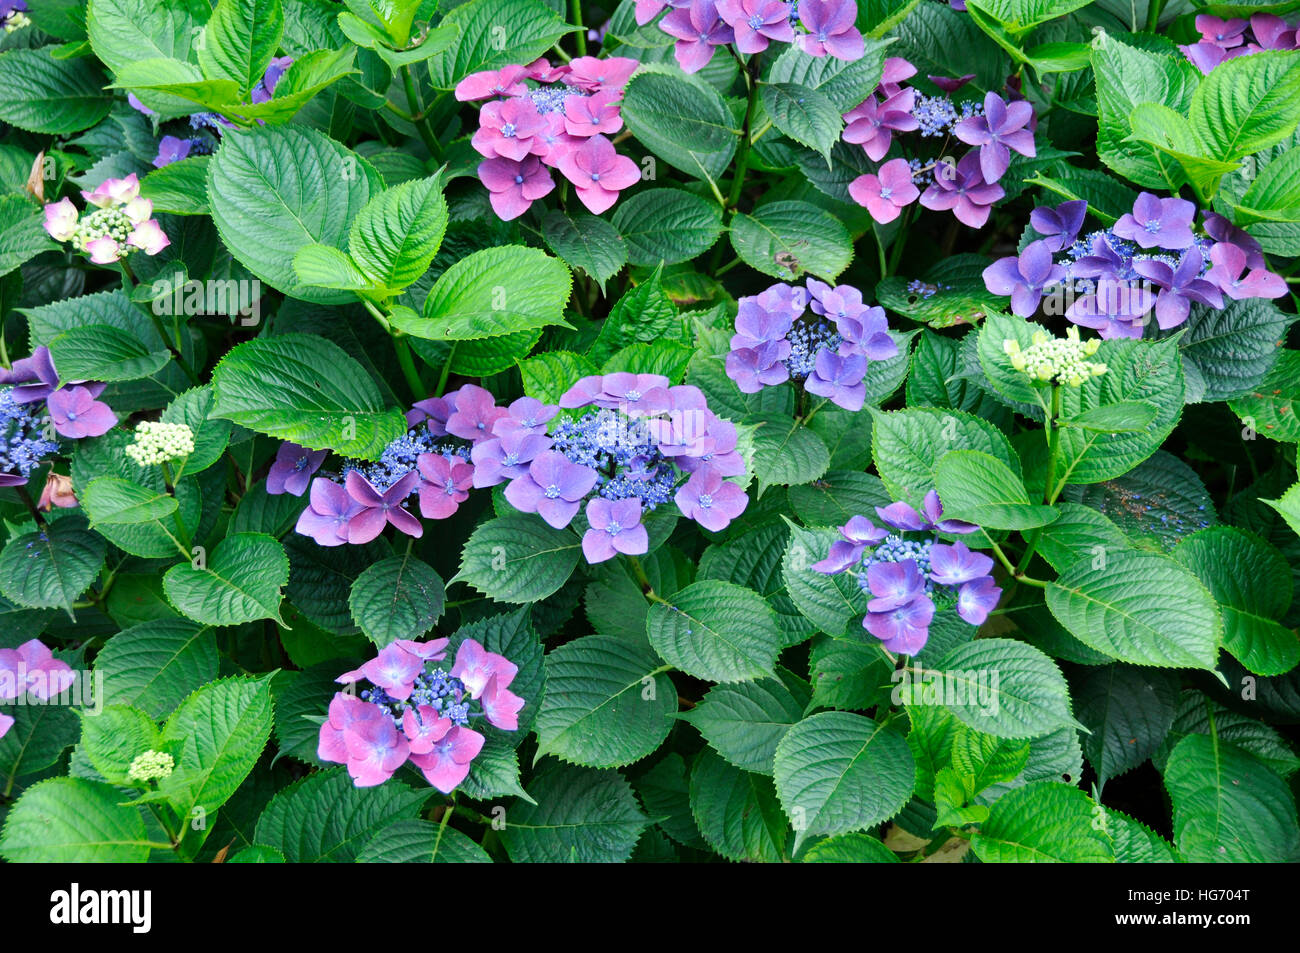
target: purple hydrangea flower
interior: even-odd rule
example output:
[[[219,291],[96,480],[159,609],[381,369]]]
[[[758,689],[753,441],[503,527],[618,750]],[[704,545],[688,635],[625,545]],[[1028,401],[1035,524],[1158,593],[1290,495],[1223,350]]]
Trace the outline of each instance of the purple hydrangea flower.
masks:
[[[857,7],[853,0],[799,0],[798,7],[799,21],[808,32],[796,35],[795,44],[808,55],[818,57],[829,55],[845,61],[855,61],[863,57],[865,50],[863,38],[855,26]]]
[[[692,0],[689,4],[669,12],[660,22],[660,29],[677,39],[674,48],[674,55],[682,69],[688,73],[698,72],[712,59],[716,47],[733,43],[735,39],[733,30],[719,15],[713,0]]]
[[[1245,19],[1237,18],[1225,20],[1215,16],[1202,14],[1195,17],[1195,26],[1205,42],[1212,43],[1222,48],[1227,49],[1242,45],[1245,41],[1244,34],[1249,22]]]
[[[989,574],[993,567],[993,560],[986,555],[971,551],[962,541],[957,541],[952,544],[934,544],[930,550],[930,576],[935,582],[949,586],[959,585]]]
[[[445,794],[449,793],[465,780],[468,775],[471,763],[481,750],[485,742],[483,735],[466,727],[456,725],[435,742],[428,753],[410,755],[410,762],[421,770],[429,784]]]
[[[812,570],[826,574],[834,574],[842,571],[859,562],[865,549],[882,541],[888,534],[888,530],[877,527],[864,516],[854,515],[846,524],[839,528],[843,539],[834,541],[826,558],[812,565]]]
[[[12,649],[0,649],[0,701],[10,701],[29,694],[43,702],[59,695],[70,687],[77,676],[69,664],[54,657],[52,651],[38,639],[31,639]]]
[[[420,513],[428,519],[448,519],[468,497],[468,492],[478,474],[478,467],[467,464],[458,458],[435,453],[425,453],[418,456],[418,471],[421,479],[418,488]],[[486,443],[475,445],[476,450]]]
[[[875,563],[868,568],[867,574],[869,589],[873,596],[867,605],[870,613],[890,612],[910,603],[923,594],[925,582],[915,561],[910,559],[894,563]]]
[[[520,162],[528,156],[542,154],[547,150],[538,137],[547,125],[531,101],[525,98],[511,98],[506,100],[489,102],[479,112],[479,127],[471,139],[471,145],[487,159],[496,156]]]
[[[921,193],[914,184],[910,165],[905,158],[896,158],[882,165],[877,174],[867,173],[856,178],[850,183],[849,192],[854,201],[867,208],[875,221],[884,224],[892,221],[898,217],[903,209],[918,199]]]
[[[457,84],[454,95],[457,100],[462,102],[489,99],[496,96],[516,96],[524,94],[528,88],[523,81],[528,72],[525,66],[509,65],[497,70],[489,70],[472,73]]]
[[[492,438],[494,424],[508,413],[507,409],[496,406],[495,399],[489,391],[475,385],[466,384],[457,391],[454,398],[454,410],[447,419],[446,428],[449,434],[475,443]]]
[[[1033,133],[1025,127],[1033,120],[1033,108],[1026,100],[1006,102],[994,92],[988,92],[984,101],[984,115],[959,120],[953,128],[958,139],[968,144],[978,146],[979,161],[983,178],[988,183],[997,182],[1008,169],[1011,149],[1027,157],[1037,156]]]
[[[736,49],[743,54],[752,54],[765,50],[772,39],[788,43],[794,41],[794,32],[790,22],[791,4],[780,0],[718,0],[717,5],[718,14],[733,28]]]
[[[641,500],[634,498],[612,501],[597,497],[587,503],[586,513],[590,527],[583,536],[582,544],[583,552],[589,564],[593,564],[611,559],[618,553],[638,555],[648,552],[648,533],[641,523],[642,511]]]
[[[1225,295],[1236,300],[1248,298],[1278,298],[1288,293],[1285,279],[1261,267],[1248,269],[1247,254],[1238,245],[1227,243],[1217,243],[1209,250],[1212,266],[1206,273],[1205,278],[1219,287]]]
[[[347,494],[363,508],[349,520],[347,530],[348,543],[365,544],[378,537],[385,527],[391,524],[401,532],[416,538],[422,537],[422,523],[404,507],[404,501],[419,486],[420,473],[413,469],[381,493],[355,469],[347,473],[344,486]]]
[[[1199,248],[1190,248],[1184,252],[1176,268],[1158,259],[1135,259],[1133,266],[1137,273],[1153,282],[1161,289],[1156,298],[1155,311],[1158,327],[1166,330],[1182,324],[1187,320],[1193,302],[1217,308],[1223,308],[1223,300],[1219,288],[1213,281],[1203,277],[1204,260]]]
[[[25,404],[47,399],[59,385],[59,377],[54,367],[48,347],[43,345],[36,348],[30,356],[15,361],[9,370],[0,369],[0,385],[13,385],[12,398],[16,404]]]
[[[1066,312],[1067,319],[1079,325],[1096,329],[1102,339],[1129,338],[1141,338],[1147,321],[1146,316],[1155,305],[1156,294],[1143,283],[1102,276],[1096,283],[1095,290],[1072,303]]]
[[[461,681],[471,697],[478,698],[483,694],[490,679],[497,676],[502,687],[508,686],[517,674],[518,666],[502,655],[486,650],[482,644],[473,639],[465,639],[459,646],[450,674]]]
[[[783,362],[790,354],[791,342],[784,340],[777,342],[768,342],[755,347],[744,347],[730,351],[725,358],[725,371],[742,393],[756,393],[765,387],[779,384],[789,379],[789,370]]]
[[[565,129],[569,135],[579,138],[588,138],[597,134],[614,135],[624,127],[620,111],[621,90],[606,90],[587,96],[569,96],[566,100],[564,109]]]
[[[531,461],[527,473],[510,481],[504,495],[511,505],[522,512],[536,512],[551,526],[558,529],[567,526],[579,509],[581,500],[595,487],[598,475],[594,469],[570,462],[563,454],[553,450],[546,450]]]
[[[486,159],[477,166],[477,175],[489,192],[489,200],[498,217],[507,222],[523,215],[535,201],[542,198],[555,189],[555,183],[545,165],[535,156],[527,156],[520,161],[497,157]]]
[[[721,531],[743,512],[748,503],[748,497],[738,485],[724,480],[716,471],[707,468],[696,472],[675,494],[675,503],[684,516],[700,524],[704,529],[714,532]]]
[[[958,591],[957,611],[960,617],[972,625],[982,625],[999,601],[1002,593],[1001,589],[995,585],[992,577],[986,575],[963,584]]]
[[[95,388],[80,385],[61,388],[47,398],[47,407],[51,421],[59,435],[75,439],[79,438],[100,436],[108,432],[117,422],[116,415],[107,404],[95,399],[95,395],[102,391],[104,385],[100,384]]]
[[[824,349],[818,353],[813,371],[805,380],[805,389],[809,392],[826,398],[836,405],[855,412],[861,409],[865,401],[865,377],[867,362],[866,356],[858,354],[843,355]]]
[[[535,398],[525,396],[517,399],[508,406],[506,415],[497,420],[493,428],[494,435],[501,436],[508,432],[521,429],[534,434],[546,434],[548,424],[559,412],[560,408],[555,405],[546,404]]]
[[[934,181],[920,197],[921,205],[932,210],[952,210],[958,220],[972,228],[981,228],[988,220],[991,205],[1005,196],[1005,190],[999,185],[988,183],[982,175],[979,156],[973,151],[963,157],[954,168],[946,164],[935,170]]]
[[[528,429],[507,430],[501,436],[476,444],[471,451],[473,487],[480,488],[495,486],[507,480],[523,476],[532,460],[553,445],[553,441],[543,433],[535,433]]]
[[[1170,250],[1179,250],[1190,248],[1195,240],[1191,226],[1197,208],[1192,202],[1177,198],[1160,198],[1150,193],[1142,192],[1135,202],[1132,213],[1126,213],[1113,226],[1114,233],[1120,237],[1134,242],[1143,248],[1162,248]]]
[[[494,674],[489,680],[479,699],[484,715],[490,724],[503,730],[518,731],[518,715],[526,700],[504,687],[503,679]]]
[[[591,213],[599,214],[609,209],[616,201],[620,192],[640,181],[640,168],[631,158],[617,153],[612,143],[603,135],[596,134],[560,157],[556,163],[557,167],[574,186],[578,197]]]
[[[1010,296],[1013,314],[1029,318],[1036,312],[1046,289],[1063,281],[1066,276],[1066,268],[1053,263],[1052,255],[1045,240],[1030,242],[1019,256],[1009,256],[1000,259],[983,271],[983,278],[986,286],[992,294]]]
[[[912,113],[915,103],[916,91],[910,88],[901,90],[883,101],[878,101],[874,94],[868,96],[861,104],[844,114],[846,125],[841,137],[847,142],[861,145],[868,157],[875,161],[882,159],[888,152],[895,132],[913,131],[919,128],[919,123]]]
[[[1246,267],[1250,269],[1265,268],[1266,262],[1262,247],[1256,239],[1243,229],[1234,225],[1224,216],[1211,212],[1205,212],[1203,219],[1203,224],[1206,232],[1215,242],[1232,244],[1241,249],[1246,255]]]
[[[884,648],[896,654],[915,655],[923,648],[928,638],[929,626],[935,613],[934,603],[922,594],[906,604],[885,612],[868,612],[863,618],[863,627],[873,635],[882,640]]]
[[[312,477],[328,456],[329,450],[313,451],[290,442],[282,442],[277,451],[276,457],[266,477],[266,490],[268,494],[278,495],[287,493],[294,496],[301,496],[306,493]]]
[[[317,754],[322,761],[345,764],[357,787],[373,786],[385,782],[405,761],[410,750],[406,739],[397,733],[396,727],[381,708],[345,694],[337,694],[331,702],[327,721],[321,725]]]
[[[352,499],[342,485],[322,477],[312,480],[308,507],[300,515],[295,528],[297,533],[312,537],[320,546],[338,546],[348,543],[348,526],[352,518],[362,512],[363,506]]]
[[[1085,220],[1088,203],[1084,200],[1065,201],[1056,207],[1038,207],[1031,212],[1030,223],[1034,230],[1042,236],[1048,250],[1054,253],[1063,251],[1073,244]]]
[[[157,168],[162,168],[187,157],[197,140],[187,138],[183,139],[169,135],[163,137],[160,141],[157,155],[152,161],[152,165]]]

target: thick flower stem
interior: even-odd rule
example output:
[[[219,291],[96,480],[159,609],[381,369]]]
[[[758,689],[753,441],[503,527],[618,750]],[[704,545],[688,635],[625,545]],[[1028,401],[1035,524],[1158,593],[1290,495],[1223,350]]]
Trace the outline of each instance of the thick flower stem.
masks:
[[[1060,437],[1059,419],[1061,411],[1062,390],[1060,385],[1053,385],[1051,406],[1046,423],[1047,428],[1046,435],[1048,443],[1048,458],[1044,491],[1044,500],[1047,505],[1053,505],[1063,487],[1055,486]],[[1027,568],[1039,545],[1043,530],[1039,527],[1033,531],[1027,540],[1027,546],[1013,572],[1019,576]]]
[[[571,20],[573,25],[579,28],[575,36],[575,43],[578,56],[587,56],[586,31],[583,22],[581,7],[581,0],[570,0]]]
[[[425,388],[415,364],[409,343],[405,335],[393,335],[392,339],[397,359],[407,383],[416,401],[421,400],[426,396]]]
[[[414,123],[417,133],[426,148],[434,158],[440,158],[442,154],[442,149],[430,127],[409,65],[403,65],[400,69],[409,111],[412,117],[419,117]]]

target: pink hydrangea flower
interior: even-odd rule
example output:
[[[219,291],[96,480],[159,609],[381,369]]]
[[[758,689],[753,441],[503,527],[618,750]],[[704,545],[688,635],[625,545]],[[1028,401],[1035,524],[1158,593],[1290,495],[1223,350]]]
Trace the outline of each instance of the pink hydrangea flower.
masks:
[[[483,734],[462,726],[454,726],[441,738],[434,742],[429,753],[410,755],[410,762],[420,768],[429,784],[444,794],[449,793],[465,780],[468,775],[471,763],[481,750],[485,741]]]
[[[640,180],[640,170],[632,159],[618,154],[609,140],[602,135],[596,135],[566,154],[559,161],[559,169],[575,186],[578,197],[592,214],[599,214],[610,208],[615,202],[621,190],[628,188]]]
[[[554,190],[555,184],[548,170],[536,156],[527,156],[521,162],[503,158],[489,158],[480,163],[477,170],[480,179],[489,191],[489,200],[496,214],[505,222],[522,216],[531,206],[533,202],[545,196]]]
[[[0,701],[14,700],[28,693],[39,700],[47,700],[60,694],[69,688],[77,676],[67,663],[54,657],[52,651],[36,638],[19,645],[16,649],[0,649]]]
[[[508,687],[518,672],[518,666],[501,655],[487,650],[476,640],[466,638],[459,646],[450,675],[461,680],[471,697],[477,699],[483,695],[489,681],[495,677],[500,688]]]
[[[416,458],[422,481],[418,489],[420,513],[428,519],[444,519],[450,517],[469,496],[468,491],[473,483],[476,468],[458,459],[452,459],[438,453],[425,453]]]
[[[893,221],[901,214],[902,209],[918,199],[921,193],[913,183],[911,170],[906,159],[897,158],[883,164],[876,175],[869,173],[858,177],[849,186],[850,195],[859,204],[867,208],[875,221],[883,224]]]

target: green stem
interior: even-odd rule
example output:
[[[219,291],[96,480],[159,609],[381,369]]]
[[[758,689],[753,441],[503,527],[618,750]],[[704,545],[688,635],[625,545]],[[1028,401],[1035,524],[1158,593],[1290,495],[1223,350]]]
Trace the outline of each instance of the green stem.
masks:
[[[427,149],[434,158],[440,158],[442,154],[442,149],[427,122],[427,117],[423,117],[424,109],[409,65],[403,65],[400,70],[402,78],[409,111],[413,117],[422,117],[414,122],[417,133]]]
[[[738,147],[735,170],[732,186],[727,197],[727,207],[732,210],[736,207],[742,192],[751,151],[751,129],[758,98],[757,66],[761,55],[756,53],[751,61],[750,68],[753,77],[749,82],[748,104]]]
[[[806,427],[811,421],[822,407],[823,407],[828,403],[829,399],[827,398],[819,402],[807,415],[803,417],[802,423]]]
[[[447,356],[440,373],[435,392],[435,396],[441,397],[445,391],[458,342],[452,341]]]
[[[1025,576],[1023,572],[1019,571],[999,545],[989,535],[985,530],[981,529],[981,533],[990,544],[993,552],[999,562],[1007,571],[1013,579],[1020,583],[1039,588],[1046,588],[1048,582]]]
[[[571,18],[573,25],[580,27],[575,36],[575,41],[577,52],[579,56],[587,56],[587,51],[585,31],[583,24],[581,8],[581,0],[571,0],[570,4]]]
[[[1057,463],[1059,454],[1060,434],[1059,420],[1061,411],[1062,390],[1060,385],[1053,385],[1051,403],[1046,422],[1048,447],[1048,458],[1044,491],[1044,502],[1050,506],[1054,504],[1062,487],[1055,486]],[[1026,548],[1014,570],[1019,578],[1027,568],[1035,554],[1042,537],[1043,530],[1039,526],[1028,538]]]
[[[644,567],[637,556],[633,555],[626,555],[626,558],[634,576],[634,577],[648,597],[653,594],[653,588]]]
[[[425,388],[415,364],[409,343],[405,335],[394,335],[392,339],[399,365],[415,399],[422,400],[426,396]]]
[[[1147,21],[1147,32],[1155,33],[1157,31],[1159,19],[1164,5],[1164,0],[1149,0],[1148,16]]]
[[[180,538],[180,542],[183,546],[188,557],[192,557],[192,541],[182,519],[179,506],[172,514]],[[161,467],[166,487],[175,494],[175,485],[168,462],[163,460]]]

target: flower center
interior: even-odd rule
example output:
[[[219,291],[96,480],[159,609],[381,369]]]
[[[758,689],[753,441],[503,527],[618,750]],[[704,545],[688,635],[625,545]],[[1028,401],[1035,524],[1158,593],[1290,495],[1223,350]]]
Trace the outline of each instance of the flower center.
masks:
[[[510,138],[515,136],[516,132],[516,127],[514,123],[506,122],[501,128],[502,137]]]
[[[592,181],[594,182],[599,181],[601,175],[597,172],[592,172],[590,175]]]
[[[622,532],[622,527],[617,521],[611,521],[608,525],[606,531],[611,536],[615,536]]]
[[[524,181],[524,176],[520,174],[516,174],[514,180],[516,184],[522,184]]]
[[[889,199],[892,194],[892,189],[886,186],[882,186],[880,190],[880,198],[885,199]],[[843,313],[841,311],[841,316]]]
[[[749,17],[747,22],[750,28],[757,31],[764,23],[764,19],[761,14],[755,13]]]
[[[560,490],[558,485],[552,484],[545,488],[544,495],[549,499],[557,499],[560,495]]]
[[[700,495],[698,499],[698,503],[701,508],[706,509],[710,508],[713,502],[710,494],[705,493]]]

